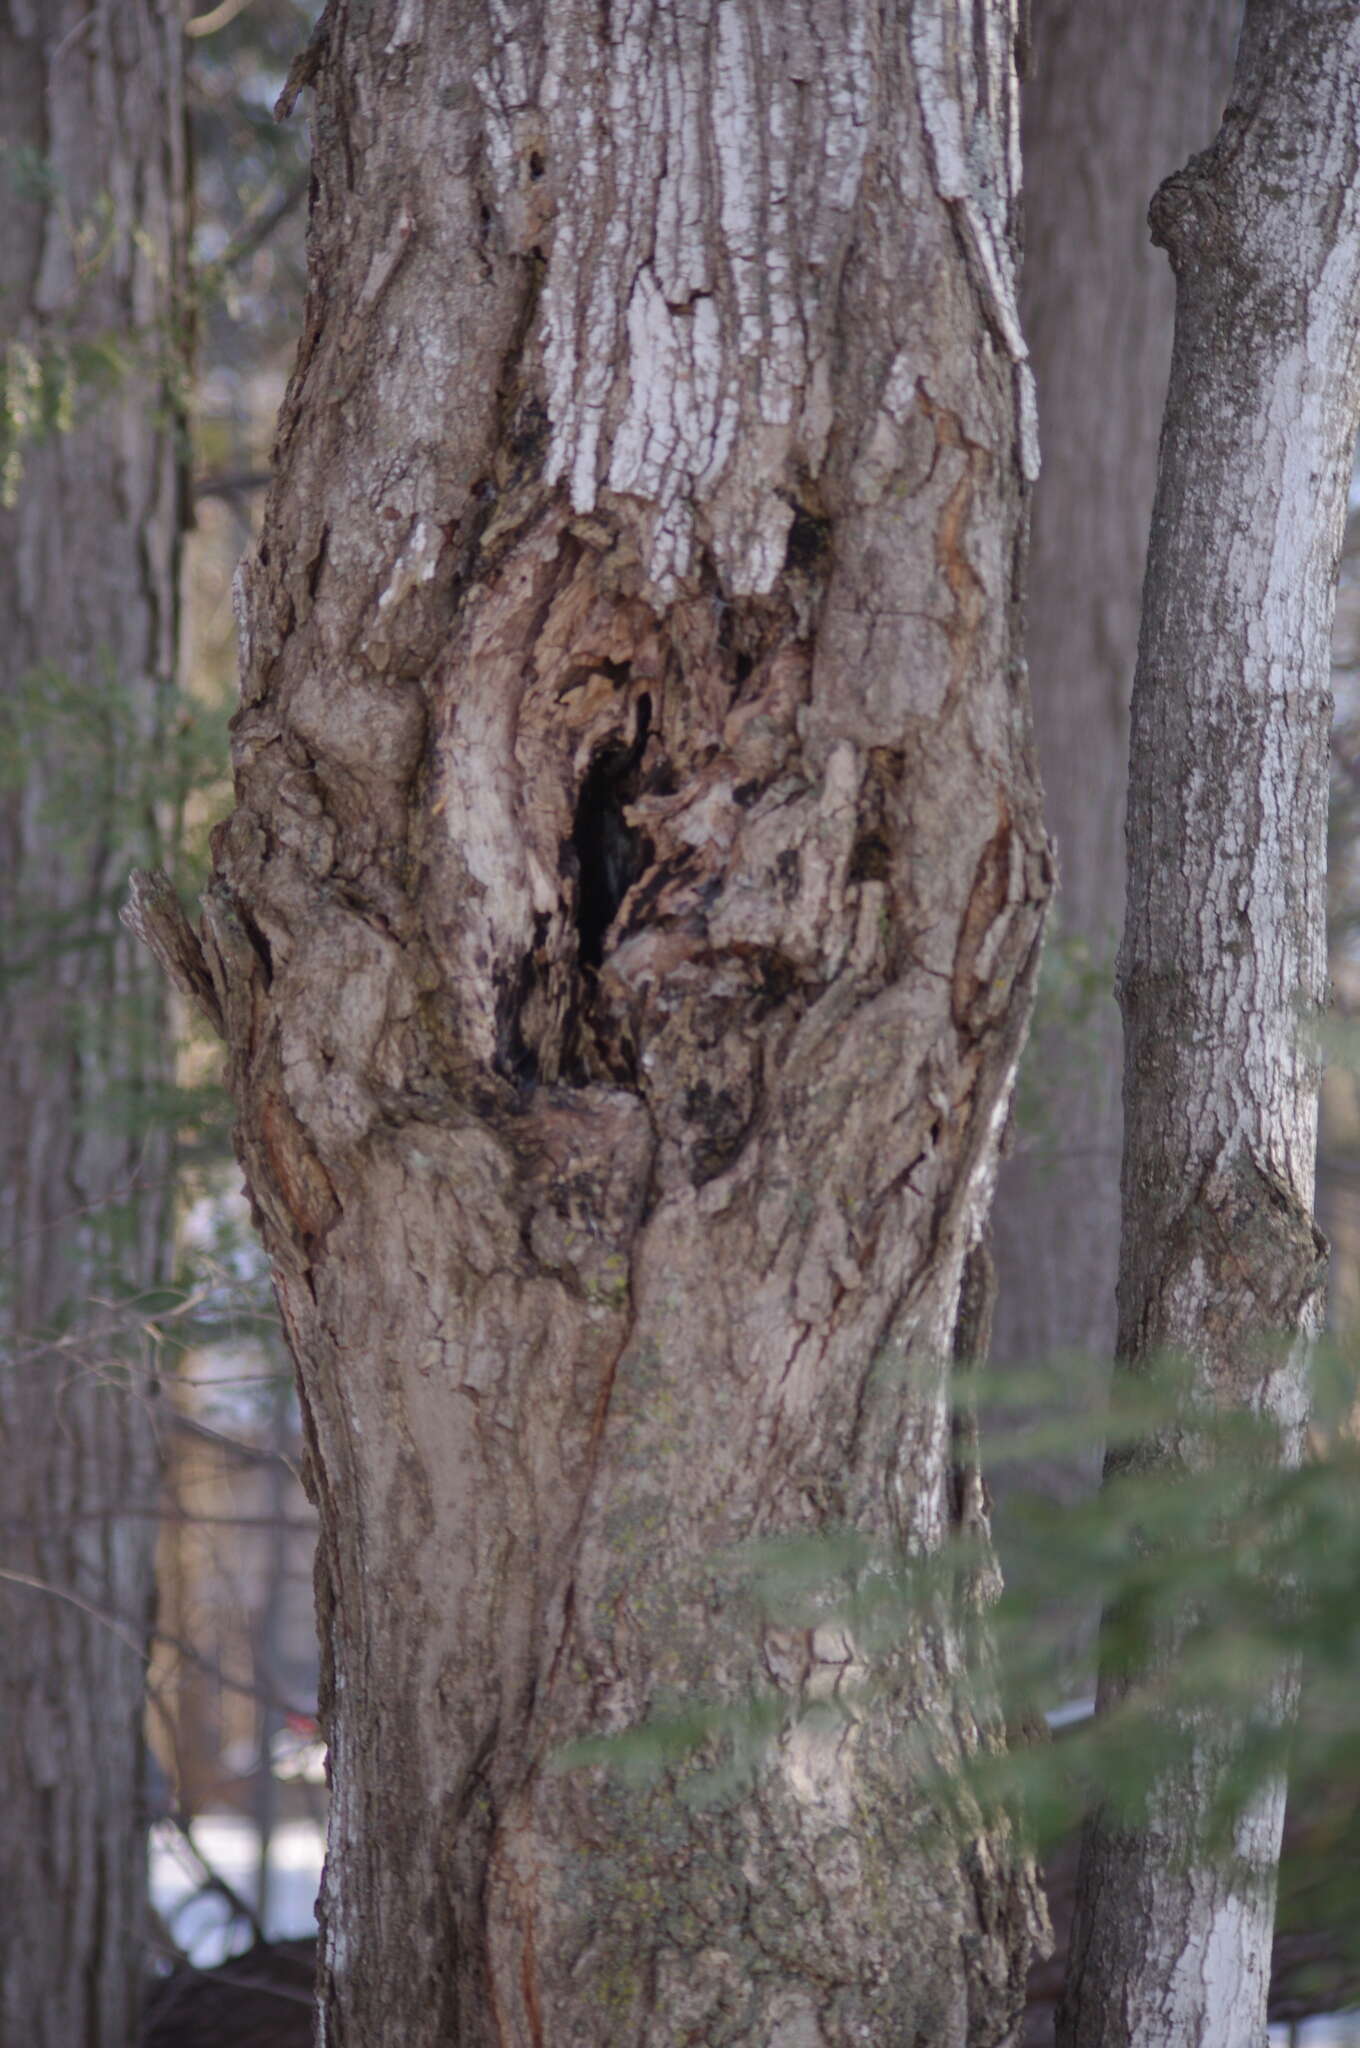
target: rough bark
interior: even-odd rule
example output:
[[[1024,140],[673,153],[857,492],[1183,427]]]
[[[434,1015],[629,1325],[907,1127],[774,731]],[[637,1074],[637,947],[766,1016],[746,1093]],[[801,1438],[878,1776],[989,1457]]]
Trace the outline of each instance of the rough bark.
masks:
[[[1077,1015],[1043,1014],[1026,1053],[1025,1115],[999,1175],[993,1227],[999,1291],[993,1352],[998,1362],[1067,1360],[1096,1399],[1114,1351],[1119,1202],[1121,1038],[1112,971],[1125,900],[1124,820],[1129,702],[1136,658],[1143,574],[1172,338],[1173,279],[1146,232],[1147,197],[1216,128],[1227,93],[1242,0],[1106,0],[1033,0],[1031,72],[1023,92],[1025,254],[1020,305],[1038,392],[1044,466],[1035,490],[1026,615],[1026,647],[1048,824],[1059,862],[1056,940],[1071,970],[1059,984],[1081,998],[1080,948],[1103,981],[1099,992],[1076,1002]],[[1055,1467],[1044,1483],[1074,1483],[1075,1471]]]
[[[1316,1065],[1307,1018],[1325,996],[1324,872],[1330,625],[1351,455],[1360,414],[1360,23],[1352,10],[1254,0],[1246,14],[1231,103],[1216,143],[1160,189],[1150,218],[1177,276],[1175,348],[1159,467],[1133,713],[1128,914],[1119,967],[1127,1059],[1118,1350],[1126,1370],[1168,1351],[1194,1360],[1201,1397],[1274,1423],[1281,1457],[1297,1456],[1306,1409],[1307,1338],[1319,1314],[1324,1248],[1311,1220],[1316,1127]],[[1071,2048],[1128,2043],[1237,2048],[1262,2042],[1283,1782],[1267,1783],[1242,1815],[1229,1854],[1210,1854],[1205,1823],[1244,1729],[1200,1713],[1181,1726],[1184,1762],[1157,1784],[1138,1827],[1097,1814],[1084,1844],[1072,1965],[1058,2037]],[[1102,1672],[1102,1705],[1159,1683],[1179,1651],[1174,1627],[1143,1669]],[[1204,1440],[1188,1429],[1138,1453],[1150,1463],[1193,1470]],[[1290,1713],[1293,1675],[1283,1668],[1259,1708],[1266,1718]]]
[[[146,1127],[144,1094],[165,1076],[160,978],[115,917],[128,862],[148,856],[156,747],[168,724],[175,663],[179,505],[176,398],[166,379],[184,248],[185,165],[178,6],[167,0],[73,0],[47,6],[12,0],[0,7],[0,263],[7,454],[47,403],[49,424],[5,469],[12,504],[0,511],[0,733],[0,920],[7,962],[0,989],[0,1229],[5,1267],[0,1395],[0,1639],[0,1796],[5,1852],[0,1881],[0,2037],[40,2048],[128,2048],[145,1964],[144,1659],[152,1613],[157,1467],[151,1358],[135,1307],[138,1292],[164,1277],[169,1242],[165,1144]]]
[[[300,1376],[321,1525],[319,1588],[334,1796],[322,1917],[324,2038],[331,2044],[421,2043],[1004,2041],[1018,2010],[1033,1898],[1003,1823],[948,1836],[905,1766],[904,1736],[924,1729],[944,1760],[982,1738],[952,1695],[956,1628],[944,1613],[878,1658],[841,1623],[783,1628],[761,1613],[735,1545],[851,1524],[888,1559],[938,1545],[951,1516],[948,1366],[963,1265],[986,1205],[1028,1003],[1048,872],[1014,632],[1032,426],[1013,292],[1016,96],[1011,9],[760,0],[620,7],[335,2],[294,79],[317,88],[310,298],[261,545],[242,577],[243,699],[235,734],[238,810],[219,838],[203,936],[241,1112],[239,1140]],[[741,1702],[774,1697],[786,1718],[728,1799],[687,1802],[684,1761],[650,1784],[553,1766],[567,1740],[624,1729],[671,1702]],[[834,1734],[799,1717],[834,1695],[847,1713]]]

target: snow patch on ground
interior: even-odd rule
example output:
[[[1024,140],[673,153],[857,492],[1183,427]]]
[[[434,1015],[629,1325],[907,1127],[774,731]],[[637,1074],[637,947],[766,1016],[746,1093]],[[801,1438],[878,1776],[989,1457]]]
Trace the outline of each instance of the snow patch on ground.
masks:
[[[250,1945],[251,1936],[219,1895],[200,1892],[203,1874],[176,1829],[163,1822],[151,1830],[149,1847],[151,1902],[174,1939],[198,1968],[211,1968]],[[269,1903],[263,1931],[272,1940],[310,1937],[316,1933],[315,1906],[324,1851],[324,1832],[318,1824],[306,1819],[283,1822],[272,1833],[269,1858]],[[221,1813],[204,1815],[193,1823],[193,1841],[205,1863],[254,1907],[258,1897],[259,1835],[244,1816]]]

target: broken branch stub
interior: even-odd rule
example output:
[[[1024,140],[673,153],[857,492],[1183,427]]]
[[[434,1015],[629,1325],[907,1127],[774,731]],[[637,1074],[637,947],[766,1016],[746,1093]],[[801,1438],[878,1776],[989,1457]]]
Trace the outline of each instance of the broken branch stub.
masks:
[[[133,870],[129,878],[129,896],[119,916],[125,927],[151,951],[176,989],[196,1007],[219,1037],[225,1037],[222,1011],[200,942],[165,871],[158,870]]]

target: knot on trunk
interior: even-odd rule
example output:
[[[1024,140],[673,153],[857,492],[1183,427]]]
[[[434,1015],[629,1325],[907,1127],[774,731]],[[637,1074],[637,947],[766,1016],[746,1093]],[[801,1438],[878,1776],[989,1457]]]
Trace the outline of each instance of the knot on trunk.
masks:
[[[1227,218],[1212,185],[1206,153],[1193,157],[1185,167],[1166,178],[1154,194],[1147,211],[1152,242],[1166,251],[1177,276],[1223,250],[1228,238]]]

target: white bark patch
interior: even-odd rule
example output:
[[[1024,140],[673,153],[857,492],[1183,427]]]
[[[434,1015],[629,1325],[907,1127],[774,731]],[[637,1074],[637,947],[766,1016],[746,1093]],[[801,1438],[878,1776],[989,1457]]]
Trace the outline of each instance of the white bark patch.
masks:
[[[442,548],[442,537],[429,519],[421,518],[417,522],[405,548],[393,568],[388,582],[379,595],[377,609],[380,618],[401,602],[410,591],[433,578]]]
[[[416,42],[422,25],[421,18],[423,10],[419,0],[402,0],[396,23],[385,47],[386,53],[390,55]]]
[[[854,1701],[856,1689],[865,1687],[872,1671],[845,1630],[825,1626],[814,1629],[803,1650],[804,1667],[800,1675],[804,1709],[780,1742],[777,1759],[790,1788],[817,1834],[848,1830],[853,1826],[858,1775],[855,1745],[858,1722]],[[853,1852],[840,1865],[841,1876],[859,1876],[859,1857]]]
[[[549,477],[566,481],[576,510],[592,510],[601,490],[648,502],[640,535],[649,578],[664,599],[691,573],[701,531],[733,591],[766,593],[782,568],[791,512],[784,498],[797,470],[815,478],[824,460],[830,415],[827,392],[835,309],[829,291],[851,228],[871,127],[871,9],[855,0],[828,39],[823,10],[808,0],[781,13],[776,36],[756,10],[720,0],[665,11],[636,3],[620,9],[604,51],[570,4],[553,10],[543,95],[557,211],[543,300],[544,360],[552,425]],[[626,196],[651,188],[658,204],[629,210]],[[732,474],[731,454],[739,439],[745,451],[740,476]]]
[[[1035,385],[1020,321],[1013,224],[1021,187],[1019,99],[1013,57],[1012,26],[999,8],[983,9],[984,30],[980,58],[972,8],[955,0],[911,11],[910,43],[918,77],[922,115],[934,158],[939,191],[955,206],[974,281],[983,309],[1014,364],[1021,472],[1029,483],[1036,480],[1041,469]]]
[[[958,0],[945,0],[943,5],[913,8],[909,38],[920,85],[920,103],[934,158],[939,191],[957,205],[983,306],[1015,363],[1025,362],[1028,352],[1020,326],[1011,226],[1012,208],[1020,190],[1019,113],[1008,25],[999,9],[985,8],[981,65],[974,30],[975,10]]]
[[[1226,1885],[1207,1869],[1197,1885],[1191,1880],[1194,1904],[1188,1925],[1184,1898],[1178,1885],[1152,1886],[1153,1908],[1148,1918],[1152,1949],[1159,1954],[1166,1981],[1165,2002],[1142,2009],[1138,2038],[1149,2048],[1181,2048],[1191,2027],[1201,2048],[1240,2048],[1259,2039],[1268,1986],[1274,1909],[1274,1872],[1283,1826],[1285,1784],[1278,1779],[1263,1786],[1237,1824],[1232,1845],[1242,1877],[1237,1885]],[[1186,1730],[1187,1751],[1197,1743],[1195,1730]]]
[[[721,473],[734,439],[737,403],[724,390],[720,322],[712,300],[703,296],[677,311],[668,306],[652,271],[640,271],[629,306],[627,324],[632,384],[614,444],[607,481],[611,490],[652,500],[650,574],[667,589],[688,570],[693,555],[694,516],[690,500],[697,484]]]

